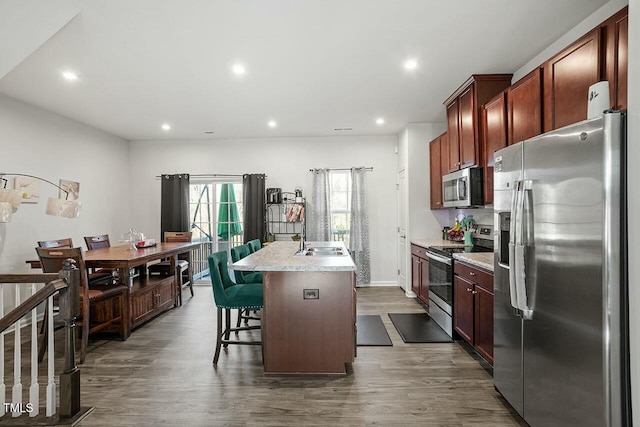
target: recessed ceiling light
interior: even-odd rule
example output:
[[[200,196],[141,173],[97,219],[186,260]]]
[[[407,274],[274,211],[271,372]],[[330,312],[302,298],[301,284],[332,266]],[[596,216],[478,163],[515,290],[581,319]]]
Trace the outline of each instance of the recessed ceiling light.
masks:
[[[376,124],[381,125],[385,123],[384,119],[383,118],[379,118],[376,120]]]
[[[75,73],[71,71],[64,71],[66,72],[62,72],[62,76],[66,79],[70,81],[74,81],[78,79],[78,75]]]
[[[277,124],[274,120],[270,120],[268,123],[268,126],[272,128],[274,128],[278,125]]]
[[[171,129],[171,126],[169,124],[165,123],[161,125],[161,128],[166,131],[167,131]]]
[[[418,65],[417,60],[413,59],[408,59],[410,60],[405,61],[403,65],[405,69],[409,70],[413,70],[417,68]]]
[[[202,133],[209,134],[213,134],[216,132],[212,131],[205,131]]]
[[[234,64],[232,68],[233,73],[237,75],[244,75],[246,72],[244,65],[240,64]]]

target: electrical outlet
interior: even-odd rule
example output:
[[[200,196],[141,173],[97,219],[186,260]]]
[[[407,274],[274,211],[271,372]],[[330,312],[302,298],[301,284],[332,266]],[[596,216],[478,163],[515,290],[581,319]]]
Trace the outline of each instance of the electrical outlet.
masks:
[[[319,289],[303,289],[303,299],[319,299]]]

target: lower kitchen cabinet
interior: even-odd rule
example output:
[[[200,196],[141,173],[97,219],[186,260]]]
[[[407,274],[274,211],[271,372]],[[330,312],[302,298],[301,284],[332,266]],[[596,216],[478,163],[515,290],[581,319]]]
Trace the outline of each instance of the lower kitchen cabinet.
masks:
[[[457,260],[454,264],[454,310],[453,323],[455,331],[466,341],[484,358],[493,365],[493,274]]]
[[[429,304],[429,266],[428,259],[426,255],[426,250],[420,246],[411,244],[411,251],[412,264],[411,271],[411,277],[412,291],[417,295],[420,300],[426,304]]]

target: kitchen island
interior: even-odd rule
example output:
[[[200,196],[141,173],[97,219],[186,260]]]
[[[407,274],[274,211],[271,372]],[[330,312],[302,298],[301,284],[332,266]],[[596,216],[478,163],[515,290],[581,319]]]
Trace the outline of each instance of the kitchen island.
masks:
[[[306,242],[304,254],[296,255],[300,243],[277,241],[231,265],[234,270],[263,272],[264,308],[262,314],[262,333],[265,374],[346,374],[346,364],[354,361],[356,349],[355,325],[356,313],[355,266],[342,242]]]

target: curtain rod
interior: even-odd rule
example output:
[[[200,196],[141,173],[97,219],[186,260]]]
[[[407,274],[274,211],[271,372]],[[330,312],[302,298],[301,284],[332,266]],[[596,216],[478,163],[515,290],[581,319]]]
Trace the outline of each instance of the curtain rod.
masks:
[[[325,170],[334,171],[349,171],[353,168],[325,168]],[[373,167],[358,167],[354,169],[363,169],[367,171],[373,171]],[[319,169],[321,169],[320,168],[316,169],[310,169],[308,170],[312,172]]]
[[[198,178],[219,177],[242,177],[247,174],[186,174],[184,175],[189,175],[191,177]],[[155,176],[156,179],[160,179],[164,175],[174,175],[172,174],[164,174],[160,176]],[[184,174],[177,174],[179,175],[183,175]],[[265,178],[267,177],[265,174]]]

